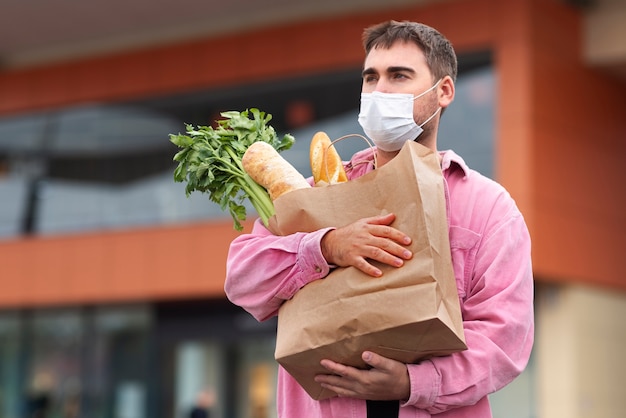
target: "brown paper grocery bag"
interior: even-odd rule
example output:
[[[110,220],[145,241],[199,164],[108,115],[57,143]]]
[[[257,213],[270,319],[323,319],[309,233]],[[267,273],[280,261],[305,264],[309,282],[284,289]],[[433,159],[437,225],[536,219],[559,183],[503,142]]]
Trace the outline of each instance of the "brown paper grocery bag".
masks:
[[[340,227],[361,218],[392,212],[397,215],[393,226],[411,236],[413,257],[400,268],[379,265],[383,272],[382,278],[373,278],[352,267],[335,269],[325,278],[306,285],[290,300],[284,303],[279,311],[275,358],[292,375],[313,399],[323,399],[335,396],[333,392],[324,389],[313,380],[315,375],[328,373],[319,363],[324,358],[361,368],[366,366],[360,355],[366,349],[406,363],[413,363],[428,357],[446,355],[466,349],[457,291],[451,261],[443,179],[437,155],[426,147],[411,141],[403,147],[398,156],[384,166],[357,179],[345,183],[290,192],[274,201],[276,212],[270,229],[281,235],[302,231],[307,232],[330,226]]]

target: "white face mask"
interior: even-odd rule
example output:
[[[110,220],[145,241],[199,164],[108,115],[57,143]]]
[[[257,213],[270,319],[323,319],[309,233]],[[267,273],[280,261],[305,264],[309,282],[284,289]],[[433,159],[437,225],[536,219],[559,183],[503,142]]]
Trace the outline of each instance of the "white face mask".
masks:
[[[374,92],[361,94],[361,106],[358,120],[365,133],[380,150],[391,152],[400,150],[406,141],[415,140],[423,131],[422,127],[434,117],[441,109],[440,106],[422,125],[417,125],[413,117],[413,104],[414,100],[433,90],[440,83],[441,78],[436,84],[417,96],[411,94]]]

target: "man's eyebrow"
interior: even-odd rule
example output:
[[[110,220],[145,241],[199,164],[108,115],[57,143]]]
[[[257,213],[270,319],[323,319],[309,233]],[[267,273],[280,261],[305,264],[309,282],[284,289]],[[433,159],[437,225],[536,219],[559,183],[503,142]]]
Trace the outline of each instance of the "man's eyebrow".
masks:
[[[387,67],[387,72],[389,73],[406,72],[414,74],[417,72],[412,68],[410,67],[398,66]]]
[[[372,68],[371,67],[364,69],[362,72],[362,77],[365,77],[366,75],[370,75],[378,73]]]
[[[407,72],[413,74],[417,73],[416,72],[413,68],[409,67],[401,66],[391,66],[386,69],[386,73],[390,73]],[[362,72],[362,76],[370,75],[379,73],[374,69],[375,68],[370,67],[365,69]]]

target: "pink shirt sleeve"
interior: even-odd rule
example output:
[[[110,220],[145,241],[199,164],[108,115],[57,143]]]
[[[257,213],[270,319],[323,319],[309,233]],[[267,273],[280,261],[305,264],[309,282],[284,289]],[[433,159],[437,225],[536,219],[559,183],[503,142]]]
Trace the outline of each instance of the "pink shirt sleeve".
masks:
[[[329,273],[330,269],[321,252],[320,241],[329,228],[309,233],[297,233],[286,236],[275,236],[257,219],[250,234],[241,234],[232,242],[228,253],[225,286],[226,295],[233,303],[243,308],[261,322],[276,315],[282,303],[291,298],[302,287],[312,281],[325,277]]]

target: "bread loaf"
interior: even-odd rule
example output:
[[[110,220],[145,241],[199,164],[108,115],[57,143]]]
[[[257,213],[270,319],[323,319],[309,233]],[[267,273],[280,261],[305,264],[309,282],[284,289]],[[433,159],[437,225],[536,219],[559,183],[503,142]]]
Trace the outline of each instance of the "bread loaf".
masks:
[[[315,184],[322,182],[328,184],[334,184],[347,181],[347,176],[341,159],[327,134],[320,131],[313,136],[310,146],[310,164]]]
[[[256,182],[265,188],[273,201],[283,194],[293,190],[310,187],[310,185],[301,173],[299,172],[286,160],[269,144],[265,142],[260,141],[252,144],[243,155],[242,160],[243,167],[247,174]]]

